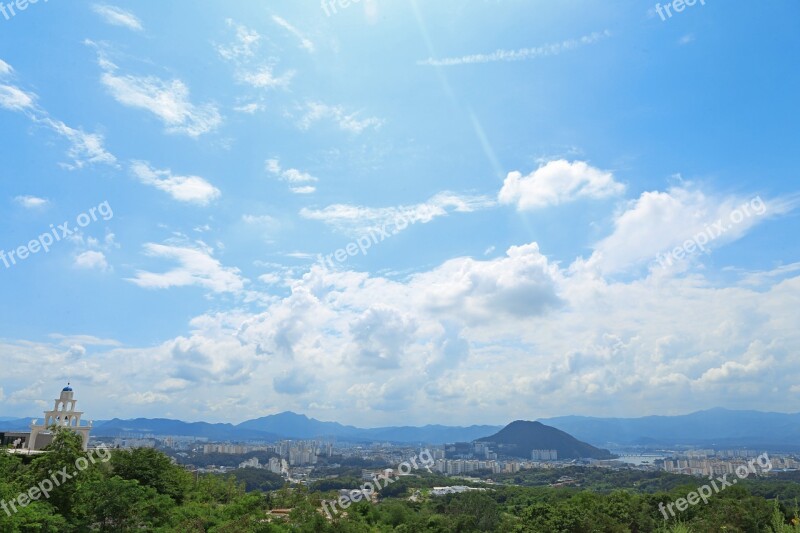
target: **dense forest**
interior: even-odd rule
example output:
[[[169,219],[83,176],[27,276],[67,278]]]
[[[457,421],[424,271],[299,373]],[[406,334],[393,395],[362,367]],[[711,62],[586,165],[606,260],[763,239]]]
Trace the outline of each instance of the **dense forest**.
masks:
[[[703,480],[665,474],[581,468],[522,472],[476,491],[432,497],[430,487],[457,482],[437,475],[407,476],[381,490],[375,503],[360,501],[329,519],[321,510],[321,500],[338,497],[338,488],[353,488],[356,478],[321,481],[308,487],[283,485],[278,477],[261,470],[243,469],[229,476],[191,474],[159,451],[147,449],[82,452],[80,437],[64,429],[57,434],[47,453],[32,458],[0,453],[0,532],[158,531],[163,532],[442,532],[500,531],[505,532],[709,532],[713,531],[767,533],[800,532],[796,501],[799,486],[795,478],[755,480],[720,491],[705,504],[692,505],[676,518],[664,519],[658,504],[683,498]],[[549,487],[554,480],[567,475],[582,486]],[[457,484],[479,485],[458,480]]]

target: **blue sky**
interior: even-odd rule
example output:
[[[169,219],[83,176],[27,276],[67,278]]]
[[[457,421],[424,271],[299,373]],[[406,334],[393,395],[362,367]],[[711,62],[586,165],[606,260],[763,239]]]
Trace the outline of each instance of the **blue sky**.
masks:
[[[35,415],[69,379],[85,410],[95,418],[154,416],[233,422],[286,409],[354,424],[492,423],[568,414],[623,416],[682,413],[716,406],[798,412],[800,264],[797,163],[800,38],[795,27],[800,5],[787,0],[766,3],[705,1],[663,20],[650,2],[362,0],[344,7],[310,1],[232,2],[40,2],[0,19],[0,247],[7,255],[68,220],[73,233],[7,267],[0,261],[1,415]],[[78,229],[77,218],[95,208],[95,219]],[[655,258],[681,248],[666,267]]]

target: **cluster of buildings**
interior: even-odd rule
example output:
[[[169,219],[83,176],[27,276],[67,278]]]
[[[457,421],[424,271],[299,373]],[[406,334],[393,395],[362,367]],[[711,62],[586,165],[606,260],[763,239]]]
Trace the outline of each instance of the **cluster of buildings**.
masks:
[[[702,476],[734,474],[737,467],[747,464],[759,454],[753,450],[692,450],[663,459],[663,470],[671,473]],[[795,470],[800,469],[800,461],[790,455],[776,454],[770,454],[770,460],[772,464],[771,470]]]
[[[271,457],[267,463],[261,464],[259,458],[254,457],[244,461],[239,464],[239,469],[246,468],[265,469],[270,471],[272,473],[282,475],[288,475],[289,469],[289,465],[286,460],[278,457]]]
[[[210,454],[217,453],[221,454],[240,455],[256,452],[264,452],[273,453],[286,459],[290,466],[304,466],[317,464],[319,456],[329,457],[333,455],[333,444],[320,441],[296,441],[284,440],[274,444],[253,446],[249,445],[221,443],[211,443],[203,445],[203,454]]]
[[[494,474],[503,473],[515,473],[524,468],[528,468],[527,462],[521,461],[503,461],[467,459],[440,459],[435,461],[434,470],[443,474],[452,476],[468,474],[480,471],[490,471]]]

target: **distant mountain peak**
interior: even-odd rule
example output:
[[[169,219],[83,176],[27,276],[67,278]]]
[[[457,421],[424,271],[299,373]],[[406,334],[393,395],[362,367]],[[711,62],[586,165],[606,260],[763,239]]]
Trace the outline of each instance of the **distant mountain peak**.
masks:
[[[578,440],[565,432],[537,421],[518,420],[509,424],[494,435],[478,439],[479,442],[490,442],[495,443],[496,447],[495,451],[499,454],[530,459],[532,450],[557,450],[559,459],[575,459],[582,458],[605,459],[614,457],[608,450],[600,449]]]

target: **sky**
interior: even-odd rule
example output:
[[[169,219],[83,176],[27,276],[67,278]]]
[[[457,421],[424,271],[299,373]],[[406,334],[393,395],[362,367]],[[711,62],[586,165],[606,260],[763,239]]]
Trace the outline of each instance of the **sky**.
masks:
[[[41,0],[0,9],[0,416],[37,416],[69,381],[87,419],[154,417],[232,423],[287,410],[354,425],[491,424],[561,415],[617,416],[674,415],[715,407],[800,412],[800,184],[798,180],[800,3],[705,0],[683,8],[629,0],[360,0],[105,2]]]

